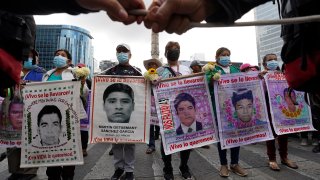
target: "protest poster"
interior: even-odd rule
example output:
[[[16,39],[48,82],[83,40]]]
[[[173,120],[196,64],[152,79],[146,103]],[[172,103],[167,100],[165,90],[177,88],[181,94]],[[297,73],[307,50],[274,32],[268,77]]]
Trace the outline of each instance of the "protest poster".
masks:
[[[217,114],[220,141],[222,149],[230,148],[262,141],[270,140],[274,138],[272,132],[267,113],[267,109],[265,101],[265,97],[263,89],[262,82],[258,76],[258,72],[240,73],[221,75],[221,79],[219,81],[215,81],[214,86],[215,102]]]
[[[151,96],[151,105],[150,120],[150,124],[153,125],[157,125],[158,127],[159,123],[159,120],[157,114],[156,106],[155,101],[155,97],[153,96]]]
[[[3,147],[21,147],[21,133],[23,117],[23,102],[21,102],[21,100],[14,99],[10,100],[10,96],[8,96],[5,98],[0,97],[0,146]]]
[[[91,111],[89,139],[90,143],[99,143],[103,142],[114,143],[145,143],[149,142],[150,116],[150,93],[151,95],[150,85],[143,77],[125,76],[96,76],[93,78]]]
[[[86,118],[80,119],[80,130],[83,131],[87,131],[89,130],[90,122],[90,112],[91,96],[91,91],[90,89],[87,97],[86,100],[86,105],[85,110],[87,115]]]
[[[197,75],[192,77],[182,77],[165,80],[152,88],[155,96],[156,102],[157,112],[164,151],[166,155],[185,150],[203,146],[214,143],[218,141],[211,100],[207,84],[203,75]]]
[[[80,112],[79,108],[80,96],[80,81],[55,81],[53,82],[47,82],[31,83],[26,85],[23,90],[24,105],[23,118],[24,118],[22,132],[21,168],[29,167],[52,166],[79,165],[83,164],[83,159],[80,135],[80,121],[79,116]]]
[[[306,131],[315,131],[315,130],[312,124],[312,119],[310,107],[305,102],[304,92],[300,92],[289,88],[287,82],[283,73],[279,72],[270,72],[265,75],[266,82],[269,98],[269,102],[271,114],[272,124],[274,128],[275,133],[279,135],[292,133],[296,133]]]

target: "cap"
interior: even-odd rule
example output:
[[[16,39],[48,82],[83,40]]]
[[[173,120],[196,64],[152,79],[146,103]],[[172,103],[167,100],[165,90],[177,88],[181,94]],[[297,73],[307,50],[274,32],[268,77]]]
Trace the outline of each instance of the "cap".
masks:
[[[190,67],[195,66],[200,66],[201,67],[205,65],[203,64],[198,60],[193,60],[190,65]]]
[[[258,71],[259,69],[259,67],[257,66],[253,66],[248,63],[245,63],[240,66],[240,71],[242,72],[249,68],[250,68],[254,71]]]
[[[153,58],[152,59],[144,60],[143,62],[145,69],[149,70],[148,69],[148,64],[152,62],[156,63],[158,66],[158,67],[162,66],[162,62],[161,64],[160,60]]]
[[[126,49],[130,51],[131,50],[129,45],[122,43],[123,44],[119,44],[116,48],[116,50],[121,47],[125,47]]]
[[[82,67],[86,67],[86,65],[82,63],[78,63],[77,66],[77,67],[82,68]]]

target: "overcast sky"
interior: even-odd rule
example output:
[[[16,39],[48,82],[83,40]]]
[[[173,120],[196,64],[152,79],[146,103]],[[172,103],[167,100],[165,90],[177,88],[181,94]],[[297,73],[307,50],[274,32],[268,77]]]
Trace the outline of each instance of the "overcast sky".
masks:
[[[94,56],[97,60],[116,59],[116,54],[115,49],[118,44],[123,43],[130,44],[132,55],[131,64],[139,67],[143,69],[143,60],[151,58],[151,30],[145,28],[143,24],[140,25],[134,24],[126,26],[121,23],[111,21],[107,15],[103,12],[98,13],[86,14],[76,16],[72,16],[67,14],[58,14],[43,16],[35,16],[36,24],[40,25],[47,24],[70,25],[81,27],[89,31],[93,37]],[[196,53],[205,53],[205,61],[213,61],[215,58],[215,52],[220,47],[228,47],[231,51],[231,61],[238,62],[245,62],[257,65],[258,61],[257,59],[256,40],[255,27],[236,27],[231,28],[194,28],[190,30],[182,35],[170,34],[163,32],[159,34],[159,42],[160,58],[163,58],[165,62],[164,51],[165,46],[168,41],[177,41],[180,45],[180,59],[187,60]],[[239,21],[250,21],[254,20],[252,10]]]

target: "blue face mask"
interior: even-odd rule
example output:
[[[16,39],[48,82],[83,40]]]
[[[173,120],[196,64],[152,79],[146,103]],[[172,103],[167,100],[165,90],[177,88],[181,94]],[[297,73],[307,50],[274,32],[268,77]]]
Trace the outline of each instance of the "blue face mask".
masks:
[[[32,65],[32,60],[34,59],[29,57],[27,61],[24,61],[23,68],[28,69],[33,69],[35,65]]]
[[[272,60],[267,62],[266,63],[268,70],[274,71],[275,70],[276,70],[278,66],[278,62],[276,60]]]
[[[62,56],[55,56],[53,60],[53,63],[55,67],[60,68],[65,67],[67,64],[67,58],[66,58]]]
[[[124,64],[128,62],[129,60],[129,54],[128,53],[120,52],[121,53],[117,53],[117,59],[119,63],[120,64]]]
[[[221,56],[219,59],[219,64],[223,66],[229,66],[230,62],[230,57],[228,56]]]

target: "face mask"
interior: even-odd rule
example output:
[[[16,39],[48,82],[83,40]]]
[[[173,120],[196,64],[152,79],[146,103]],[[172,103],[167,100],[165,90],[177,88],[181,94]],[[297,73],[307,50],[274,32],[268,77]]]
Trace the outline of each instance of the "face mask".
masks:
[[[33,58],[28,58],[28,60],[26,61],[24,61],[23,68],[28,69],[33,69],[34,68],[34,64],[33,66],[32,63]]]
[[[128,62],[129,61],[129,57],[128,53],[120,52],[122,53],[117,53],[117,59],[119,63],[120,64],[124,64]]]
[[[172,50],[168,50],[166,56],[169,61],[174,61],[178,60],[180,54],[180,50],[178,49],[174,49]]]
[[[230,62],[230,57],[228,56],[221,56],[219,59],[219,64],[223,66],[229,66]]]
[[[65,67],[67,64],[67,58],[64,57],[59,55],[60,56],[55,56],[53,60],[53,63],[55,67],[60,68]]]
[[[278,62],[275,60],[270,60],[272,61],[268,61],[266,64],[268,69],[269,70],[273,71],[277,69],[278,65]]]

